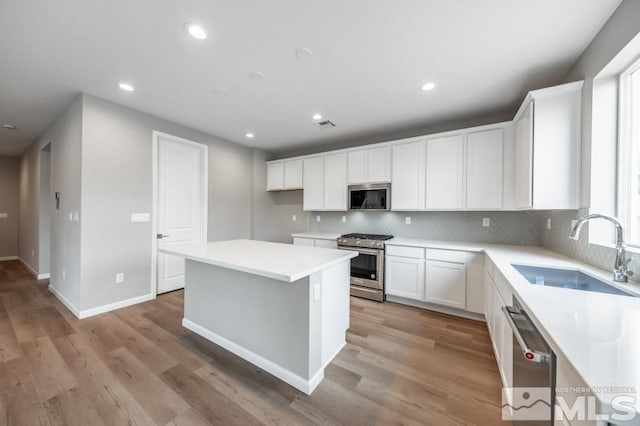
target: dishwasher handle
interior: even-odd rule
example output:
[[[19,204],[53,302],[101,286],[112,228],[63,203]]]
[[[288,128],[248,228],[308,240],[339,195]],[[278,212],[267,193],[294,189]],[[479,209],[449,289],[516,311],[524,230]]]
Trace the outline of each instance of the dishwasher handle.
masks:
[[[539,363],[549,363],[551,358],[550,354],[530,349],[521,334],[515,322],[512,317],[512,314],[521,315],[525,315],[520,309],[509,306],[502,306],[502,310],[511,329],[522,351],[524,358],[529,361]]]

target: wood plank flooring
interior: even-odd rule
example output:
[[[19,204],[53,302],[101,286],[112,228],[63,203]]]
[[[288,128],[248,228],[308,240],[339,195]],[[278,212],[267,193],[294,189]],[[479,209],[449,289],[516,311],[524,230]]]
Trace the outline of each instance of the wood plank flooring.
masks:
[[[347,425],[500,425],[501,384],[485,324],[390,303],[382,304],[351,298],[351,327],[347,335],[348,344],[326,369],[325,379],[310,397],[236,356],[181,327],[183,296],[181,291],[159,296],[156,300],[83,320],[76,319],[47,289],[48,281],[36,281],[18,261],[0,262],[0,425],[297,425],[316,424]]]

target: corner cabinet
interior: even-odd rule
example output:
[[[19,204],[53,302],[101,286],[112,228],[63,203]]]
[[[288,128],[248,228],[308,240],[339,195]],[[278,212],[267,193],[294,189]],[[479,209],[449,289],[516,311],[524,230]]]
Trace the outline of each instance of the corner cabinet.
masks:
[[[522,209],[577,209],[579,205],[578,193],[579,171],[579,150],[581,139],[582,88],[583,82],[581,81],[529,92],[514,120],[515,132],[514,207]]]
[[[266,185],[267,191],[275,191],[301,189],[303,188],[303,160],[289,160],[287,161],[276,161],[266,163],[267,171],[267,183]]]

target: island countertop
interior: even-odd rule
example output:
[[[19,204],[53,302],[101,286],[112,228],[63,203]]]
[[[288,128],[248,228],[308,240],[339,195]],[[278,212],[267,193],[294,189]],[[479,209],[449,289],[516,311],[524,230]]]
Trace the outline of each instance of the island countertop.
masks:
[[[239,239],[201,244],[178,244],[159,249],[161,253],[182,257],[186,259],[223,267],[234,270],[245,272],[286,282],[293,282],[357,256],[357,252],[333,249],[303,246],[252,240]]]

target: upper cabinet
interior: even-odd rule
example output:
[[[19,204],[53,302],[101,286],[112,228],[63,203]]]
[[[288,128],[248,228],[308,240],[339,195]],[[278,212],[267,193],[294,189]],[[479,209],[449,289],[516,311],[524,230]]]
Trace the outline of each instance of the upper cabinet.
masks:
[[[387,146],[378,148],[354,151],[348,153],[348,184],[359,184],[389,182],[391,181],[391,148]]]
[[[583,82],[580,81],[530,92],[515,117],[515,172],[514,200],[515,208],[552,209],[575,209],[579,207],[578,192],[579,170],[579,149],[581,138],[581,98]]]
[[[495,210],[503,208],[503,170],[504,128],[498,128],[482,131],[472,132],[467,135],[466,158],[466,208],[477,210]]]
[[[455,210],[464,208],[464,191],[465,159],[464,155],[465,143],[465,134],[461,134],[437,139],[430,139],[426,141],[426,209],[432,209]]]
[[[303,160],[285,160],[283,161],[275,161],[266,163],[267,167],[267,191],[302,189],[303,187]]]
[[[412,142],[392,146],[392,175],[391,206],[392,210],[423,210],[425,207],[425,143],[423,139],[417,139]]]
[[[347,211],[347,154],[334,154],[323,156],[313,157],[304,159],[303,164],[303,210],[308,211]]]

